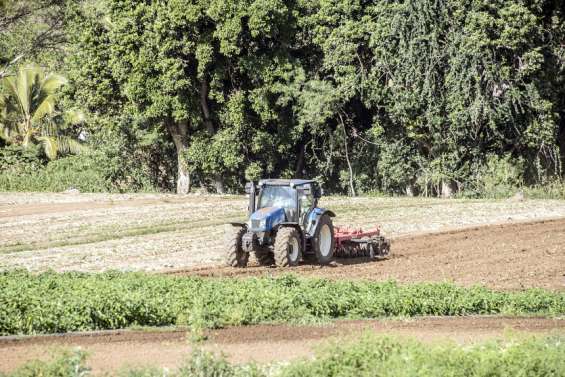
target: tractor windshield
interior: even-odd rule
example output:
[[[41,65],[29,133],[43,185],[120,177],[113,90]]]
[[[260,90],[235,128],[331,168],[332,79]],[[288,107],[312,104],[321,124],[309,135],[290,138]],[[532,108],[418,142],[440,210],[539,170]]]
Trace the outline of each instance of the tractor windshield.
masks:
[[[259,204],[258,208],[273,207],[277,207],[286,209],[295,210],[296,208],[296,197],[295,199],[296,192],[294,189],[287,186],[266,186],[261,190],[261,194],[259,200]]]

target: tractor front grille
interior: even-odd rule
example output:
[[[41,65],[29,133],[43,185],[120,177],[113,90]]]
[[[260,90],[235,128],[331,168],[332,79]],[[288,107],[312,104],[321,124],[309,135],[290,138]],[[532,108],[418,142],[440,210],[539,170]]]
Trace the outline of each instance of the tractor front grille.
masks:
[[[260,220],[251,220],[251,225],[252,229],[256,229],[260,228]]]

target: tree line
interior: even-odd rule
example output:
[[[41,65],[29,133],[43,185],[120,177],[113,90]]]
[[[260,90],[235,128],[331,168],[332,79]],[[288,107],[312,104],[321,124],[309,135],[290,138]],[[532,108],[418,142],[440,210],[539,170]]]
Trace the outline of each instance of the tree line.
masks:
[[[150,0],[58,0],[20,1],[0,0],[0,39],[3,82],[0,124],[15,135],[27,115],[18,114],[18,95],[9,91],[9,81],[16,85],[21,72],[53,72],[65,77],[65,84],[56,90],[50,110],[37,118],[37,145],[56,133],[63,154],[73,152],[95,157],[97,167],[108,166],[103,173],[110,184],[120,181],[122,188],[134,189],[143,181],[156,188],[186,193],[195,185],[219,192],[239,192],[245,180],[267,177],[316,177],[329,191],[353,194],[374,191],[411,194],[436,195],[480,191],[491,181],[520,185],[542,184],[563,178],[562,160],[565,154],[565,4],[559,0]],[[5,137],[0,147],[6,148],[22,139]],[[74,137],[76,142],[62,142]]]

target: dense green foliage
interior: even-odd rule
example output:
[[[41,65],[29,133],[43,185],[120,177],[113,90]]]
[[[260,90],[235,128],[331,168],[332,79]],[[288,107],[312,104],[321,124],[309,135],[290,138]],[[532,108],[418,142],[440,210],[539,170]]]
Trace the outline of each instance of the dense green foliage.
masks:
[[[565,348],[562,337],[513,342],[505,344],[504,342],[482,344],[469,347],[456,346],[452,344],[431,346],[413,341],[400,341],[389,338],[375,338],[367,337],[354,343],[337,345],[323,353],[316,360],[293,363],[282,371],[281,376],[289,377],[294,376],[359,376],[516,376],[520,375],[543,376],[558,376],[565,373]]]
[[[139,160],[135,160],[128,164],[123,164],[124,160],[131,151],[124,142],[114,138],[114,143],[90,143],[90,149],[78,155],[48,161],[38,145],[26,148],[15,145],[0,148],[0,191],[37,191],[58,192],[73,188],[85,192],[121,192],[133,190],[138,191],[150,191],[155,189],[149,180],[142,164]]]
[[[89,375],[90,370],[86,365],[86,353],[79,351],[73,352],[64,352],[52,360],[48,361],[34,360],[27,363],[11,373],[6,375],[0,372],[0,376],[23,377],[83,377]]]
[[[315,360],[297,361],[271,368],[252,364],[244,365],[232,365],[224,359],[199,350],[194,351],[189,359],[178,369],[164,371],[159,368],[126,369],[117,375],[132,377],[156,377],[165,375],[175,377],[315,377],[329,377],[333,376],[350,377],[375,376],[391,377],[406,376],[439,377],[450,376],[482,377],[511,376],[530,376],[545,377],[562,376],[565,372],[565,340],[561,336],[542,338],[510,339],[474,345],[469,347],[452,344],[424,344],[416,341],[366,335],[361,339],[323,348]],[[8,376],[14,377],[42,376],[47,377],[77,377],[86,375],[88,362],[81,353],[73,355],[64,355],[51,363],[35,362],[28,364]]]
[[[307,322],[338,318],[371,318],[392,316],[491,314],[528,314],[561,315],[565,313],[565,293],[535,289],[518,292],[499,292],[480,287],[462,288],[449,283],[402,285],[394,283],[335,281],[299,278],[291,275],[281,278],[226,279],[180,278],[137,273],[112,273],[94,274],[66,273],[45,273],[36,275],[21,271],[0,273],[0,334],[26,334],[121,328],[133,325],[153,326],[174,325],[187,325],[197,328],[219,327],[229,325],[243,325],[267,322]]]
[[[4,65],[21,53],[59,71],[69,79],[61,107],[80,108],[89,116],[82,129],[111,145],[117,137],[128,145],[124,166],[136,159],[146,180],[156,187],[186,192],[192,183],[221,191],[240,191],[244,180],[262,177],[317,177],[329,191],[351,193],[377,191],[431,195],[461,191],[470,196],[513,191],[524,185],[541,185],[562,180],[565,145],[565,3],[553,0],[380,0],[368,2],[360,0],[67,0],[41,0],[37,9],[26,0],[16,7],[13,1],[5,0],[1,5],[9,15],[0,19],[0,45],[7,45]],[[27,30],[27,40],[37,40],[40,30],[63,17],[48,41],[62,48],[47,55],[30,53],[29,43],[17,43],[10,30]],[[15,72],[16,63],[6,69],[7,74]],[[508,167],[507,177],[498,173]]]
[[[15,76],[8,76],[1,79],[4,95],[3,101],[4,113],[0,123],[0,138],[9,145],[20,145],[27,148],[34,144],[42,144],[45,157],[52,160],[62,153],[71,153],[78,154],[86,149],[76,138],[64,135],[64,131],[69,132],[71,128],[81,122],[83,118],[81,113],[77,111],[63,114],[56,111],[58,94],[62,86],[66,83],[66,79],[60,75],[48,74],[40,67],[31,65],[20,68]]]

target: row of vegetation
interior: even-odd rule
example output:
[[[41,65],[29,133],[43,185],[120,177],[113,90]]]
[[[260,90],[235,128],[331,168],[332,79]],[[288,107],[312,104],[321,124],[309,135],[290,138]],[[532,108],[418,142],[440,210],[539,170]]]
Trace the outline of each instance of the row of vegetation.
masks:
[[[114,272],[98,274],[67,273],[61,274],[50,272],[37,275],[22,271],[0,273],[0,335],[46,333],[123,328],[134,325],[148,326],[187,325],[196,330],[231,325],[245,325],[269,322],[303,323],[342,318],[373,318],[393,316],[497,314],[520,315],[563,315],[565,311],[565,293],[534,289],[518,292],[499,292],[480,287],[464,288],[447,283],[399,285],[393,282],[337,281],[299,278],[291,275],[280,278],[210,279],[191,277],[171,277],[151,274]]]
[[[72,185],[87,191],[174,190],[183,193],[198,185],[220,192],[241,190],[244,180],[265,177],[317,177],[329,191],[353,194],[374,191],[430,195],[462,193],[466,195],[505,195],[519,187],[562,182],[565,151],[565,12],[561,1],[474,0],[290,0],[0,0],[0,190],[56,190]],[[60,164],[82,174],[69,174],[53,160],[78,152],[82,155]],[[563,185],[556,196],[565,196]]]
[[[241,365],[232,365],[225,360],[201,351],[193,352],[192,357],[176,370],[165,370],[158,368],[124,369],[115,375],[127,377],[159,377],[164,375],[174,377],[210,376],[219,377],[315,377],[413,376],[430,377],[458,376],[473,377],[522,376],[550,377],[563,375],[565,371],[565,338],[557,336],[545,338],[511,339],[465,347],[452,344],[436,345],[424,344],[414,341],[394,339],[395,338],[365,336],[361,340],[328,347],[319,352],[318,357],[313,360],[291,362],[286,365],[262,366],[253,364]],[[89,374],[87,359],[83,352],[64,355],[51,362],[31,362],[5,377],[29,377],[33,376],[54,377],[81,377]]]

